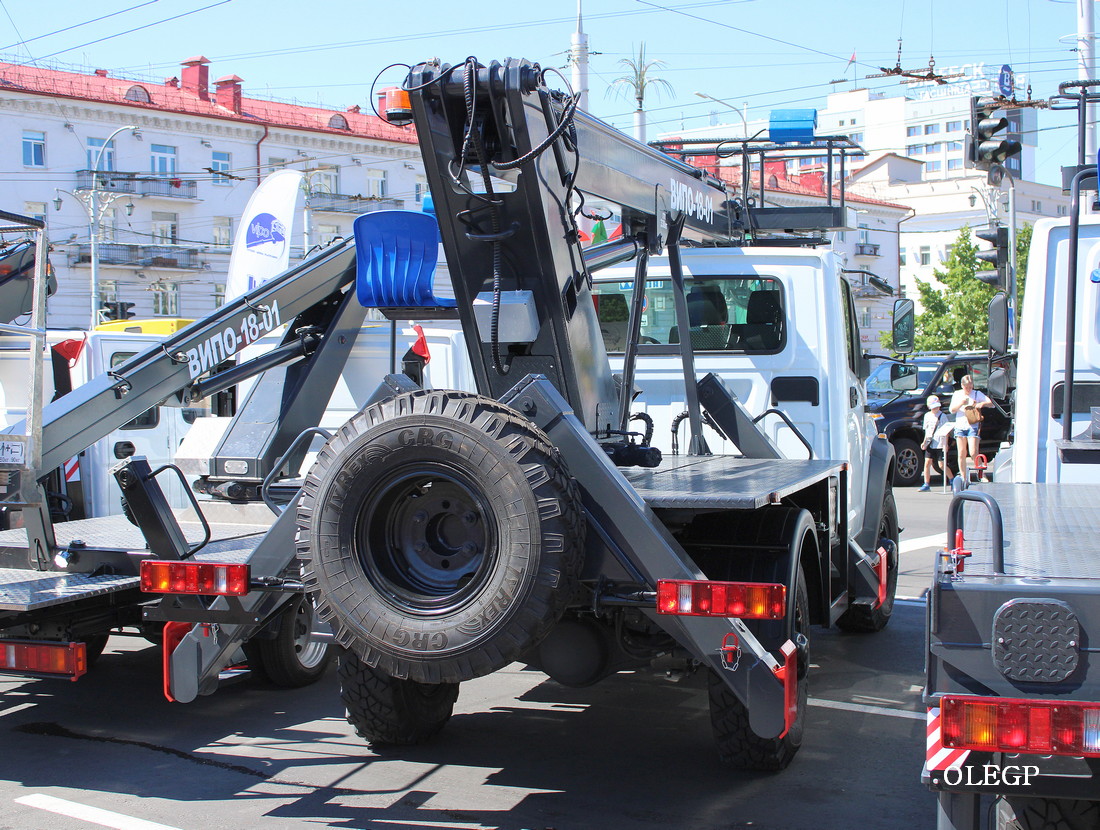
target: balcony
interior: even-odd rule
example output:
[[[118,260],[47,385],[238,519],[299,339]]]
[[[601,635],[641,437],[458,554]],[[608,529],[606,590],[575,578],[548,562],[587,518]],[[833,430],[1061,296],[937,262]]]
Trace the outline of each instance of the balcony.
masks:
[[[313,193],[310,197],[309,202],[312,210],[318,212],[348,213],[357,215],[382,210],[404,209],[404,201],[402,200],[331,193]]]
[[[105,242],[97,244],[97,253],[99,264],[139,268],[164,268],[186,270],[203,270],[205,265],[199,258],[199,250],[170,245],[141,245]],[[87,244],[79,244],[69,253],[68,262],[70,266],[89,264],[91,260],[91,246]]]
[[[95,178],[95,190],[104,192],[125,193],[144,196],[193,199],[197,199],[197,181],[182,179],[174,177],[145,175],[129,172],[101,171],[95,174],[90,170],[78,170],[77,176],[76,190],[91,190],[93,186],[93,174]]]
[[[880,257],[880,247],[878,244],[866,243],[857,243],[855,247],[855,256],[868,257]]]

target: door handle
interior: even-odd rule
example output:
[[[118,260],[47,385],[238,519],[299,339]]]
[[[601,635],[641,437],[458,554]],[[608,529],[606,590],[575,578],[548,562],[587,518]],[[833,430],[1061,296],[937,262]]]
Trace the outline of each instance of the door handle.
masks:
[[[850,408],[856,408],[858,405],[858,391],[854,386],[850,386],[849,390]]]

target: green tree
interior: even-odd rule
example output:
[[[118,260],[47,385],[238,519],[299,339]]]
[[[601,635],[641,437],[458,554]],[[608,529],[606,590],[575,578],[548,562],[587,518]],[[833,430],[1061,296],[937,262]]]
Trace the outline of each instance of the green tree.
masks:
[[[1017,252],[1017,294],[1018,298],[1016,311],[1017,321],[1017,342],[1018,340],[1020,313],[1022,308],[1024,293],[1029,252],[1032,238],[1033,226],[1025,223],[1017,232],[1016,248]]]

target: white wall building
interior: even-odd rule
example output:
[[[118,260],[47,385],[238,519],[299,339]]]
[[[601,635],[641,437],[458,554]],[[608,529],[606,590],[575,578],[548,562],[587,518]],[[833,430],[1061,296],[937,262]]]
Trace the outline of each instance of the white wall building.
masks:
[[[132,302],[134,315],[196,318],[212,311],[221,301],[232,240],[247,201],[264,175],[283,166],[305,171],[309,192],[298,197],[304,221],[296,222],[290,241],[293,256],[300,257],[306,248],[350,234],[354,215],[381,207],[416,207],[427,188],[412,128],[397,128],[355,107],[339,111],[244,97],[241,78],[231,75],[209,82],[206,58],[185,60],[179,76],[159,82],[111,78],[104,69],[89,73],[0,64],[0,152],[5,170],[13,171],[0,186],[0,207],[46,219],[59,288],[48,304],[50,327],[88,328],[92,315],[91,233],[98,231],[98,306],[104,302]],[[87,206],[93,191],[100,209],[90,218]]]

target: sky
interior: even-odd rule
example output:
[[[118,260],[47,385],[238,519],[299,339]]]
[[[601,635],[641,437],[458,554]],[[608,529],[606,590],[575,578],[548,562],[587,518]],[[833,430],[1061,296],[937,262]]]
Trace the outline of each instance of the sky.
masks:
[[[733,112],[695,93],[709,95],[739,108],[747,103],[750,120],[782,107],[824,107],[827,94],[859,86],[893,95],[901,89],[896,78],[866,78],[898,63],[905,69],[927,71],[931,59],[939,72],[966,63],[984,63],[995,71],[1004,63],[1031,81],[1033,100],[1056,94],[1058,83],[1077,78],[1075,0],[705,0],[581,0],[590,52],[590,112],[622,129],[631,130],[633,101],[615,81],[630,72],[621,62],[636,57],[643,43],[647,61],[658,61],[651,75],[662,80],[646,97],[649,136],[709,125],[717,112],[720,122],[741,123]],[[354,104],[366,107],[373,82],[381,88],[399,83],[405,72],[391,64],[409,64],[433,58],[456,64],[472,54],[483,62],[521,57],[564,69],[577,14],[577,0],[463,4],[448,0],[417,0],[413,3],[342,0],[306,3],[275,0],[79,0],[0,0],[0,60],[63,68],[106,69],[115,76],[158,81],[179,74],[179,62],[200,54],[211,60],[210,79],[236,74],[244,80],[244,94],[343,109]],[[1076,138],[1072,112],[1039,112],[1039,180],[1056,184],[1059,165],[1075,163]]]

